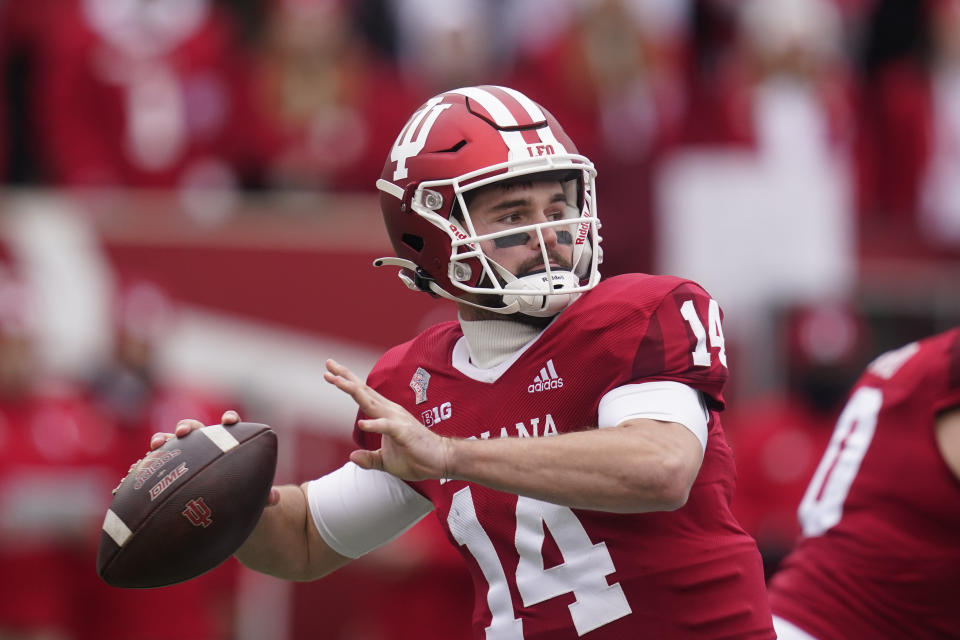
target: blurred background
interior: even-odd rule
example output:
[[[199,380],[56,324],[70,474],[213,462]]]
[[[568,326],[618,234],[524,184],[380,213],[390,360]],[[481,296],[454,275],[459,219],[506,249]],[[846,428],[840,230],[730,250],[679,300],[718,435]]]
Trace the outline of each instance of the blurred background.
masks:
[[[232,560],[199,579],[165,590],[127,591],[108,588],[95,575],[96,544],[111,490],[146,449],[149,437],[188,416],[214,423],[225,408],[237,408],[246,420],[269,423],[282,434],[278,482],[300,482],[340,466],[349,450],[354,406],[322,381],[322,362],[332,356],[365,374],[383,350],[454,314],[452,305],[409,293],[390,270],[374,270],[371,260],[390,253],[373,186],[396,134],[416,106],[439,91],[469,84],[512,85],[547,106],[597,168],[606,276],[636,271],[690,276],[721,302],[731,373],[724,424],[741,474],[734,511],[760,544],[770,573],[798,534],[795,511],[851,383],[870,358],[886,349],[960,323],[960,0],[0,0],[0,639],[379,639],[467,637],[472,597],[460,561],[431,517],[396,542],[315,584],[289,584],[249,572]]]

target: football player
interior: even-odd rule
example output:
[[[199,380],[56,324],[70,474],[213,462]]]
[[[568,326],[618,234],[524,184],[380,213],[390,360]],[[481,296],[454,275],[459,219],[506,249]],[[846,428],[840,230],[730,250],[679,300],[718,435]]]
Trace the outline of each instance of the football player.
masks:
[[[378,186],[383,217],[396,254],[376,263],[399,268],[399,277],[409,288],[456,302],[460,320],[433,326],[412,340],[386,352],[365,382],[334,360],[327,361],[326,380],[350,395],[360,407],[354,436],[359,447],[341,469],[301,486],[277,487],[255,532],[236,555],[248,567],[286,578],[315,579],[393,539],[432,511],[466,561],[475,585],[474,637],[490,640],[585,638],[774,638],[758,548],[731,514],[729,504],[735,481],[734,465],[720,422],[727,365],[719,304],[696,283],[678,278],[633,274],[600,281],[600,252],[593,163],[581,155],[550,113],[521,93],[506,87],[482,86],[452,90],[429,99],[410,119],[391,148]],[[189,419],[176,426],[178,436],[202,425]],[[225,425],[239,419],[228,411]]]
[[[960,590],[960,386],[960,326],[879,356],[869,365],[855,386],[833,432],[832,438],[799,506],[802,539],[770,582],[770,599],[780,639],[787,640],[870,638],[955,638],[960,631],[960,612],[955,599]]]

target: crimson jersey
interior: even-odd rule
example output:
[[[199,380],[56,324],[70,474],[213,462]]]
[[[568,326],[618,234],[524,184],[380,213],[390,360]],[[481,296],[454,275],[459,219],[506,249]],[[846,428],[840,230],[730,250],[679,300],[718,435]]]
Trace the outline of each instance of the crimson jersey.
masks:
[[[384,355],[369,376],[368,384],[403,406],[439,434],[461,438],[546,437],[597,426],[599,402],[606,392],[629,383],[677,380],[703,393],[709,408],[708,440],[702,467],[684,508],[671,512],[618,514],[565,507],[498,491],[467,482],[430,480],[410,484],[435,504],[435,511],[449,538],[466,559],[476,590],[473,624],[475,637],[489,639],[648,638],[774,638],[757,547],[736,521],[728,508],[736,477],[731,454],[725,442],[718,414],[723,405],[722,389],[727,376],[719,307],[697,284],[676,278],[634,274],[605,280],[559,315],[537,339],[504,365],[486,370],[453,365],[466,360],[465,338],[456,322],[437,325]],[[354,430],[360,446],[378,448],[379,436]]]
[[[936,413],[960,404],[960,327],[888,353],[875,360],[856,384],[799,510],[805,536],[771,582],[770,598],[773,612],[823,640],[854,638],[956,638],[960,630],[960,608],[956,607],[960,584],[960,485],[945,463],[934,438]]]

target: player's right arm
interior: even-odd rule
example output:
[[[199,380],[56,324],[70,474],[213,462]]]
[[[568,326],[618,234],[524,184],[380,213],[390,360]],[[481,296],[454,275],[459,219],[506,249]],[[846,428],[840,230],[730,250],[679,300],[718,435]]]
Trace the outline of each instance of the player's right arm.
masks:
[[[310,516],[307,497],[307,484],[299,486],[289,485],[274,487],[271,492],[271,498],[252,534],[234,555],[245,566],[256,571],[287,580],[306,581],[320,578],[349,563],[352,559],[335,552],[320,535]]]
[[[253,570],[284,579],[302,581],[320,578],[399,536],[433,509],[432,504],[404,483],[385,473],[361,469],[351,462],[339,469],[301,486],[289,485],[273,487],[260,520],[254,530],[235,555],[240,562]],[[191,431],[204,427],[199,421],[187,419],[179,422],[173,434],[154,434],[149,447],[154,450],[172,437],[186,437]],[[240,421],[235,411],[226,411],[221,423],[228,426]]]

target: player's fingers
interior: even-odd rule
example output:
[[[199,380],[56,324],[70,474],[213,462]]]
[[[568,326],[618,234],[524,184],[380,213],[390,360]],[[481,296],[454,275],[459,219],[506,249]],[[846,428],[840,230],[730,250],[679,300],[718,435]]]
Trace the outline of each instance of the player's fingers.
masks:
[[[353,382],[359,385],[363,385],[363,381],[347,367],[332,359],[327,359],[325,365],[330,372]]]
[[[396,431],[394,423],[388,419],[382,418],[377,418],[375,419],[366,419],[358,420],[357,424],[360,429],[367,432],[379,433],[385,435],[394,435]]]
[[[239,414],[234,410],[228,410],[223,413],[221,420],[221,424],[226,425],[230,425],[238,423],[240,420]]]
[[[326,365],[330,373],[339,377],[355,387],[358,392],[364,393],[375,399],[389,402],[375,390],[366,385],[365,381],[352,372],[349,368],[332,359],[328,359]]]
[[[205,426],[202,422],[192,419],[183,419],[178,422],[175,428],[174,434],[178,437],[184,437],[194,430],[199,429]]]
[[[362,384],[344,377],[332,372],[325,372],[324,375],[325,380],[351,396],[364,412],[370,415],[372,411],[376,412],[376,400],[371,394],[369,388]]]
[[[392,404],[394,403],[381,395],[379,391],[369,386],[354,373],[349,369],[335,360],[327,360],[327,371],[324,375],[328,382],[332,382],[345,391],[352,394],[353,390],[366,395],[375,400],[386,403]],[[338,378],[344,382],[338,384],[333,381]]]
[[[401,417],[403,415],[410,415],[401,406],[385,398],[369,387],[364,384],[358,384],[354,381],[349,380],[330,372],[325,372],[324,377],[326,381],[332,384],[349,395],[357,404],[362,413],[373,418]]]
[[[349,457],[352,462],[365,469],[383,470],[383,461],[379,451],[357,450],[350,453]]]
[[[362,386],[362,390],[373,402],[381,403],[386,406],[396,407],[400,406],[382,395],[376,390],[368,386],[364,383]]]
[[[372,400],[390,405],[396,404],[391,401],[382,395],[376,390],[366,384],[366,382],[354,374],[348,369],[342,365],[338,365],[335,361],[331,361],[337,366],[341,368],[347,375],[339,374],[353,385],[354,385],[358,392],[363,394]]]
[[[350,382],[344,378],[334,373],[328,371],[323,373],[324,380],[346,392],[348,388],[352,386]]]
[[[160,447],[171,438],[175,436],[170,433],[157,432],[151,437],[149,447],[151,451],[156,449]]]
[[[358,397],[356,395],[357,391],[356,386],[344,378],[330,372],[325,372],[323,374],[325,381],[333,385],[353,398],[355,402],[359,403]]]
[[[279,503],[280,499],[280,495],[279,490],[275,487],[271,487],[267,502],[267,506],[273,506]]]
[[[356,388],[357,392],[365,394],[375,401],[379,401],[390,404],[394,404],[374,389],[370,387],[347,367],[329,358],[326,363],[329,372],[334,376],[338,376],[352,385]],[[333,381],[332,377],[327,381]]]

